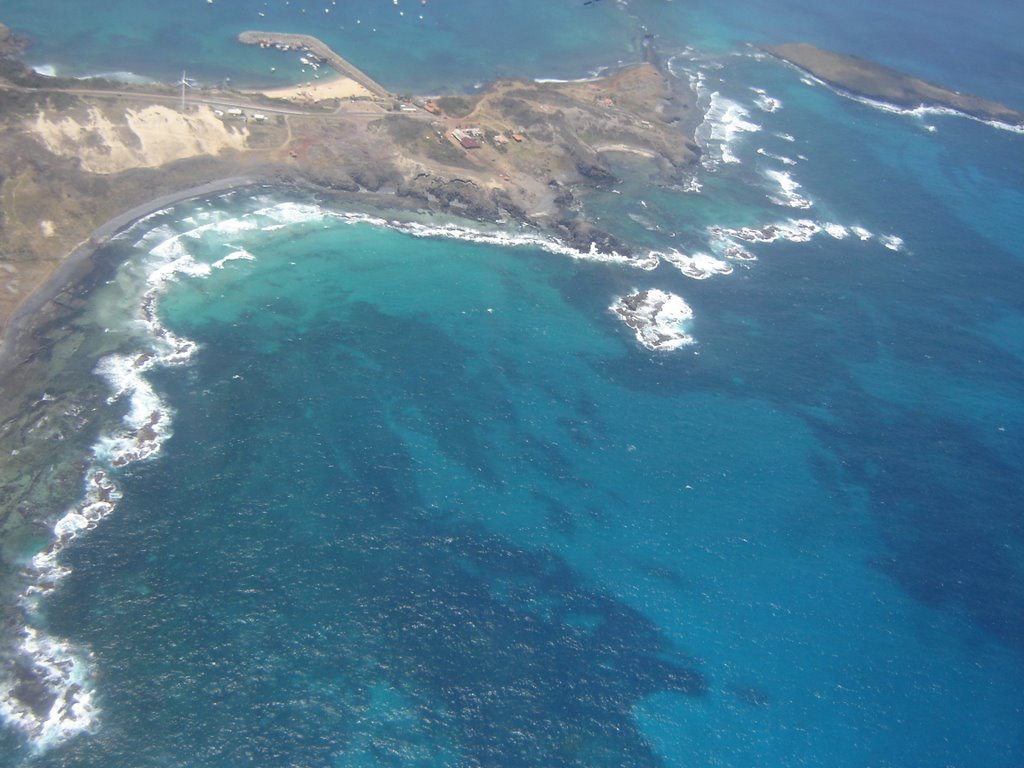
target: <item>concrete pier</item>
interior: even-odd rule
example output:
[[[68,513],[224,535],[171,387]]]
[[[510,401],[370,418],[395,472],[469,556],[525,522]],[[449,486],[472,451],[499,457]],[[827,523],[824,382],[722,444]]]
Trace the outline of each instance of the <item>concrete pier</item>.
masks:
[[[327,63],[332,68],[340,74],[353,80],[368,90],[377,98],[391,98],[390,92],[359,69],[338,54],[322,41],[309,35],[255,31],[246,31],[239,34],[238,41],[244,44],[281,48],[286,46],[291,49],[306,51]]]

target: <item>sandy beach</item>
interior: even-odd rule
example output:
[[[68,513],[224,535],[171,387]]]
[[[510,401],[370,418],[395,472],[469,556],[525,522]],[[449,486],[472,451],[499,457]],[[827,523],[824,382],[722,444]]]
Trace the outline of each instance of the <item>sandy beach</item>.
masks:
[[[281,99],[301,103],[312,103],[334,99],[361,98],[372,98],[373,94],[369,90],[352,79],[343,76],[331,77],[333,78],[311,81],[304,84],[258,91],[269,98]]]

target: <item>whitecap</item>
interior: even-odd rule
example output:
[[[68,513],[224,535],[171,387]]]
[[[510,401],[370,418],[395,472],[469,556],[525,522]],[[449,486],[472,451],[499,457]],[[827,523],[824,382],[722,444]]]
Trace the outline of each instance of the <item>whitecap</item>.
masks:
[[[223,269],[226,263],[233,261],[237,261],[241,260],[248,261],[255,261],[256,257],[244,248],[238,248],[210,265],[215,269]]]
[[[656,289],[640,291],[618,298],[609,308],[633,331],[638,342],[651,351],[671,351],[683,346],[693,344],[696,340],[687,332],[689,322],[693,317],[693,311],[685,301],[677,295]]]
[[[781,109],[783,105],[780,99],[769,96],[763,88],[751,87],[751,89],[756,95],[754,102],[755,106],[767,113],[774,113]]]
[[[794,166],[797,164],[797,160],[785,156],[770,152],[763,148],[759,148],[756,150],[758,154],[768,158],[782,163],[788,166]]]
[[[779,205],[801,209],[807,209],[813,207],[813,202],[798,192],[802,186],[792,178],[791,174],[786,172],[772,169],[765,169],[762,174],[767,178],[775,182],[779,188],[778,194],[768,196],[771,201]]]
[[[733,266],[727,262],[705,253],[696,253],[688,255],[677,250],[673,249],[665,252],[657,252],[657,255],[680,271],[684,275],[692,279],[704,280],[717,275],[730,274],[733,270]]]
[[[702,163],[706,170],[714,170],[720,162],[733,164],[741,162],[733,150],[741,134],[761,131],[761,126],[749,120],[749,111],[737,102],[724,97],[716,91],[710,94],[710,100],[703,121],[695,130],[695,137],[702,150]]]

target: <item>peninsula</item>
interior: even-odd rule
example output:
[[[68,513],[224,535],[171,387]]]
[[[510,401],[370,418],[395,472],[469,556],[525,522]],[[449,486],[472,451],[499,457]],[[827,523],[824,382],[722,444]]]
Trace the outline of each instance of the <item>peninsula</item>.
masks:
[[[311,82],[279,97],[192,85],[142,85],[45,77],[24,67],[18,58],[27,40],[0,35],[0,120],[0,451],[6,458],[0,465],[0,616],[13,627],[24,623],[25,553],[53,550],[54,513],[81,498],[86,458],[101,426],[97,413],[109,395],[88,353],[104,336],[82,331],[81,312],[91,288],[109,278],[119,249],[99,247],[140,218],[182,200],[248,185],[317,200],[343,210],[378,211],[392,218],[403,207],[421,217],[444,214],[541,233],[572,248],[630,255],[626,246],[588,220],[586,190],[615,184],[616,157],[666,183],[688,179],[698,154],[692,130],[702,118],[687,84],[647,61],[592,81],[570,83],[501,81],[473,96],[397,97],[315,39],[274,33],[248,33],[242,41],[301,57],[309,70],[326,65],[337,72],[334,89],[315,89]],[[45,733],[47,723],[74,730],[89,718],[88,701],[62,648],[37,654],[22,644],[0,660],[2,704],[35,739]],[[646,322],[661,323],[645,340],[666,349],[686,341],[680,329],[688,308],[668,295],[653,294],[635,305],[634,331]],[[99,479],[97,504],[109,504],[111,490]],[[138,434],[152,436],[160,411]]]
[[[961,93],[858,57],[826,51],[806,43],[796,43],[761,47],[764,51],[795,66],[841,91],[910,110],[922,107],[950,109],[981,120],[1003,123],[1012,126],[1024,127],[1024,113],[991,100]]]
[[[6,332],[11,316],[74,253],[87,254],[111,234],[100,227],[127,212],[141,214],[140,201],[168,198],[238,179],[281,187],[291,186],[331,196],[353,195],[370,204],[445,213],[488,222],[499,220],[526,223],[573,246],[627,252],[626,245],[590,224],[581,212],[580,191],[614,182],[612,158],[627,155],[650,165],[655,178],[669,184],[690,174],[698,152],[691,135],[700,115],[688,86],[649,63],[639,63],[593,81],[564,83],[501,81],[472,96],[400,99],[314,38],[266,32],[244,32],[239,42],[291,50],[326,64],[359,87],[349,97],[316,101],[299,89],[291,100],[267,98],[266,94],[197,87],[183,93],[176,86],[139,86],[93,80],[63,80],[41,76],[24,67],[16,57],[26,43],[3,30],[8,43],[0,70],[0,272],[6,281],[0,294],[0,333]]]
[[[0,28],[0,437],[17,456],[0,469],[0,542],[17,552],[19,531],[32,530],[33,510],[55,508],[79,491],[80,473],[50,455],[66,436],[80,433],[89,404],[75,403],[61,409],[37,409],[40,387],[66,391],[74,387],[49,380],[53,350],[74,345],[76,317],[89,281],[102,271],[100,246],[139,218],[184,199],[246,186],[291,190],[340,207],[446,215],[536,230],[577,249],[630,254],[628,246],[587,219],[586,191],[614,185],[617,160],[648,167],[652,179],[671,185],[692,175],[698,150],[691,136],[702,117],[688,85],[649,61],[624,68],[603,78],[580,82],[500,81],[474,95],[399,98],[312,39],[252,32],[248,42],[269,47],[289,46],[292,55],[314,56],[338,72],[331,88],[300,87],[287,92],[290,98],[196,86],[184,92],[174,85],[134,85],[96,80],[65,80],[40,75],[25,67],[18,58],[29,42]],[[0,548],[0,580],[18,571]],[[48,466],[64,468],[59,477],[46,474]],[[350,95],[322,99],[323,93]]]

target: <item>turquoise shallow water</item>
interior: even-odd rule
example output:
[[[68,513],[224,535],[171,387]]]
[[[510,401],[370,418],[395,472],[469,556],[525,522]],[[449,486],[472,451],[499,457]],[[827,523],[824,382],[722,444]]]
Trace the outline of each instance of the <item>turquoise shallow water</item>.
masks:
[[[751,15],[634,1],[627,10],[670,38],[697,29],[703,49],[673,62],[681,76],[702,76],[705,158],[700,193],[652,188],[642,167],[621,166],[619,186],[588,201],[590,214],[645,248],[713,253],[712,227],[758,227],[804,217],[821,231],[742,245],[757,256],[707,280],[690,280],[665,257],[655,271],[572,257],[533,245],[497,247],[491,236],[343,215],[263,191],[183,204],[137,226],[113,246],[123,266],[95,291],[83,319],[130,363],[144,350],[195,349],[186,362],[143,372],[152,392],[127,376],[117,380],[163,417],[155,427],[167,437],[153,458],[109,470],[122,496],[106,518],[59,553],[69,572],[29,618],[46,637],[61,638],[83,662],[94,726],[31,758],[39,766],[476,765],[674,765],[1017,766],[1023,745],[1024,580],[1020,508],[1024,425],[1024,309],[1020,277],[1022,136],[955,117],[901,117],[841,98],[771,61],[720,54],[760,16],[820,31],[822,22],[799,7],[751,6]],[[646,350],[607,307],[634,288],[660,288],[687,300],[693,344],[668,353]],[[32,748],[13,727],[0,735],[0,765],[29,764]],[[983,22],[964,35],[966,49],[988,34],[996,52],[1018,45]],[[788,173],[811,208],[792,208],[772,172]],[[533,54],[549,73],[567,60],[541,37]],[[129,404],[129,391],[105,415],[112,434]],[[639,29],[625,24],[611,33],[613,52]],[[150,289],[159,306],[146,325],[139,306]],[[903,50],[925,72],[941,58]],[[108,465],[117,447],[106,443],[96,461]],[[960,76],[980,84],[990,76],[973,68]],[[782,104],[769,112],[752,87]],[[914,6],[891,9],[905,24]]]

